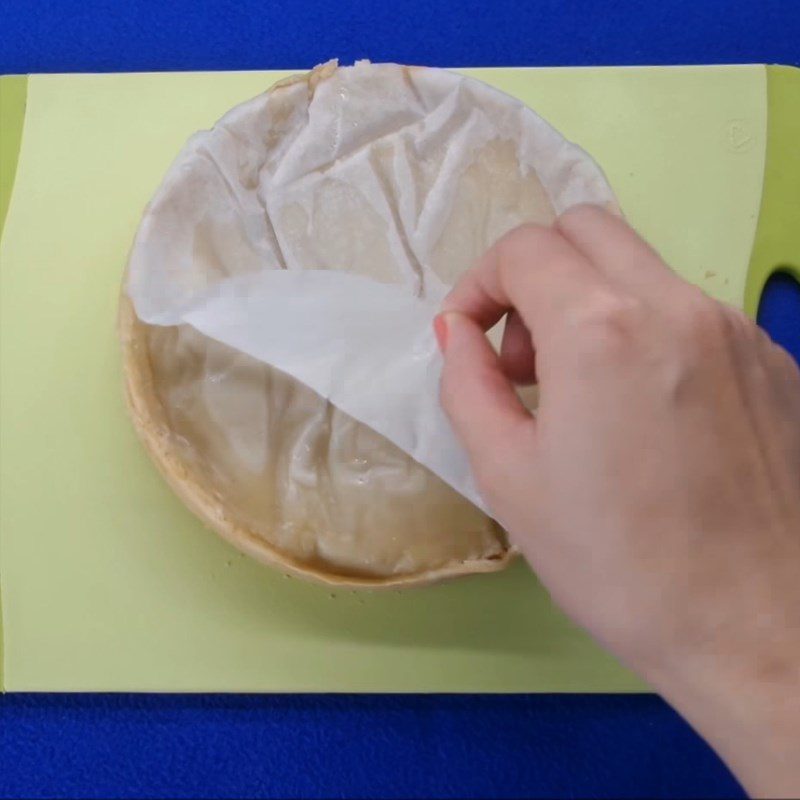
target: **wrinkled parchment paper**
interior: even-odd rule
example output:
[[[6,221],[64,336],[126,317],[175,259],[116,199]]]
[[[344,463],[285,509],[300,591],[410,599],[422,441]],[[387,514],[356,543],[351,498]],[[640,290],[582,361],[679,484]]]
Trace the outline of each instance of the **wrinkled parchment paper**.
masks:
[[[129,262],[128,291],[140,320],[154,326],[188,325],[207,336],[294,377],[358,421],[368,425],[485,511],[466,458],[438,404],[441,362],[430,324],[449,285],[490,242],[523,221],[546,222],[576,202],[614,203],[613,195],[598,165],[527,107],[482,83],[441,70],[360,63],[348,68],[325,67],[315,87],[303,80],[259,96],[227,113],[212,129],[194,135],[175,160],[143,218]]]

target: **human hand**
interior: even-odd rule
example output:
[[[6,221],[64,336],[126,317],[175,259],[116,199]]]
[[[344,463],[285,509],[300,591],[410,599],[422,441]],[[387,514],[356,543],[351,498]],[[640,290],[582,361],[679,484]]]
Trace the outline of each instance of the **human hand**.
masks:
[[[800,792],[800,374],[790,357],[740,312],[714,301],[676,275],[624,221],[594,206],[571,209],[550,228],[527,225],[504,236],[452,290],[435,325],[444,354],[441,401],[468,452],[481,494],[557,602],[575,620],[668,698],[715,746],[750,791],[774,795]],[[539,407],[534,417],[520,402],[513,384],[535,381],[539,384]],[[510,312],[499,357],[483,333]]]

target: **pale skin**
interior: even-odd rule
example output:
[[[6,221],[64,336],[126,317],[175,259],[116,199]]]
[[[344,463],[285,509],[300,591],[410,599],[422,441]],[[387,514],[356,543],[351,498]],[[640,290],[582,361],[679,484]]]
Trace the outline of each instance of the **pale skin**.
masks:
[[[434,325],[444,354],[441,402],[469,455],[482,496],[561,608],[666,698],[720,754],[751,795],[794,798],[800,794],[800,373],[791,358],[741,312],[716,302],[677,276],[623,220],[597,207],[581,206],[562,215],[552,227],[524,226],[503,237],[454,287]],[[513,385],[537,382],[541,398],[535,417],[520,403]],[[508,313],[509,318],[499,357],[483,333]]]

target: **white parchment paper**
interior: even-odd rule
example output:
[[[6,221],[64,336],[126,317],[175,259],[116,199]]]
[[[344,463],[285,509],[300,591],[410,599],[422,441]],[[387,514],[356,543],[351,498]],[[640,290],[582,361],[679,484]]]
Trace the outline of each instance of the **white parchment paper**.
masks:
[[[388,439],[485,511],[465,456],[438,404],[441,361],[430,326],[452,277],[469,266],[456,243],[480,226],[480,241],[490,241],[525,220],[543,222],[577,202],[614,203],[613,195],[598,165],[527,107],[479,82],[440,70],[360,63],[348,68],[327,67],[314,87],[303,80],[260,96],[230,111],[213,129],[195,135],[180,153],[143,217],[130,259],[128,289],[138,317],[152,325],[191,325],[203,334],[289,374]],[[451,234],[463,215],[474,214],[461,238]]]

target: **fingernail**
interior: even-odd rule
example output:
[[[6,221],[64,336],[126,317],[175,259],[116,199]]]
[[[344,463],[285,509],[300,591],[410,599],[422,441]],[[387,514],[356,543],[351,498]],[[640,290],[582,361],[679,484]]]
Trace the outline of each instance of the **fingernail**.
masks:
[[[444,353],[446,349],[448,336],[447,321],[446,323],[445,315],[440,313],[433,319],[433,327],[434,331],[440,351]]]

